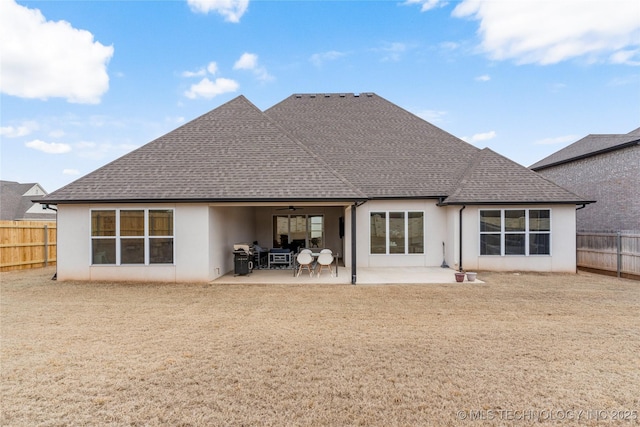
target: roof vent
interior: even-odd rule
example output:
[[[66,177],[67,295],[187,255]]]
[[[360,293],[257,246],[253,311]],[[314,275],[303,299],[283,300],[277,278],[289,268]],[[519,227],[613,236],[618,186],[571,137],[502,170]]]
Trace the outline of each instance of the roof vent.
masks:
[[[317,96],[315,94],[311,94],[310,96],[311,98],[315,98]]]
[[[339,96],[342,98],[344,98],[346,95],[347,94],[341,93]]]
[[[358,97],[361,95],[358,93],[354,93],[354,97]]]
[[[302,98],[302,95],[298,94],[296,94],[295,97],[298,98]]]
[[[368,97],[372,97],[373,95],[373,93],[367,93],[366,96]]]

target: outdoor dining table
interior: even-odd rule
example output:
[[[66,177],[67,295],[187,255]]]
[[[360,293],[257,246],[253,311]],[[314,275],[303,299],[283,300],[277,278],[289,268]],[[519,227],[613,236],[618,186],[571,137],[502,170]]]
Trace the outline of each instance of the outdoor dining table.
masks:
[[[335,277],[338,277],[338,259],[339,255],[337,252],[335,255],[332,253],[335,263]],[[297,256],[293,263],[294,266],[293,271],[293,275],[295,278],[297,271],[298,267],[297,260]],[[321,253],[322,252],[313,252],[312,250],[311,255],[315,261]]]

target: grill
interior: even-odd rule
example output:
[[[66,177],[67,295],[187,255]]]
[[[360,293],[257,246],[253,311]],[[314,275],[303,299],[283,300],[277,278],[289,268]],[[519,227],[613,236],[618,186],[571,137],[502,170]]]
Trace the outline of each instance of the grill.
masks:
[[[250,274],[253,268],[253,252],[251,247],[247,244],[235,244],[233,252],[234,258],[234,275],[245,275]]]

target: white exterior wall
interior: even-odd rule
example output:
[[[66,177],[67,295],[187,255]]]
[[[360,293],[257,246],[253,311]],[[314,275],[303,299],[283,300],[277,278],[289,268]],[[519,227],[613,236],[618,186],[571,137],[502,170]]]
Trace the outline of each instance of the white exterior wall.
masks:
[[[233,245],[237,243],[251,243],[255,240],[254,221],[254,208],[250,207],[209,207],[209,214],[210,232],[208,235],[210,251],[210,255],[209,259],[210,265],[209,280],[212,280],[234,270]]]
[[[463,219],[462,239],[463,251],[463,269],[467,270],[576,272],[576,217],[574,205],[510,206],[468,206],[462,211]],[[435,200],[405,200],[403,201],[370,201],[357,208],[357,267],[442,266],[444,241],[444,259],[451,268],[459,268],[460,241],[459,214],[461,206],[438,207]],[[551,255],[513,256],[480,256],[479,210],[483,209],[524,209],[551,209]],[[370,213],[380,211],[425,211],[425,254],[370,254]],[[347,226],[345,241],[348,245],[350,240],[350,211],[346,211]]]
[[[390,201],[370,201],[358,207],[356,211],[357,243],[357,267],[393,267],[416,266],[433,267],[441,265],[443,256],[442,249],[442,242],[448,239],[446,210],[437,206],[435,200],[392,200]],[[425,254],[370,254],[370,213],[381,211],[425,211]],[[350,220],[350,210],[346,212],[346,219]],[[350,230],[350,222],[346,229]]]
[[[116,205],[97,205],[58,205],[58,230],[57,277],[59,281],[72,280],[157,281],[161,282],[210,281],[208,261],[210,257],[208,209],[207,205],[175,204],[152,205],[154,208],[174,208],[174,265],[91,265],[91,209],[114,209],[118,208],[137,209],[148,208],[149,205],[130,204]]]
[[[271,226],[256,219],[266,217],[269,222],[273,216],[255,207],[210,206],[203,204],[161,204],[152,207],[174,209],[174,265],[91,265],[91,209],[148,208],[149,205],[132,204],[120,205],[58,205],[58,245],[57,266],[58,280],[86,280],[200,282],[210,281],[232,271],[234,267],[232,249],[234,243],[255,241],[258,234],[266,242],[263,230],[268,228],[271,239]],[[537,206],[467,206],[463,211],[463,269],[468,270],[576,272],[576,214],[574,205],[558,206],[541,205]],[[357,245],[357,267],[441,266],[443,259],[443,241],[445,244],[445,260],[450,267],[459,268],[459,206],[438,207],[435,200],[405,200],[401,201],[369,201],[356,209]],[[479,209],[515,209],[519,208],[538,209],[551,209],[551,255],[519,256],[480,256]],[[425,211],[425,254],[370,254],[370,213],[381,211]],[[351,266],[351,206],[341,212],[345,220],[344,251],[344,265]],[[338,234],[333,226],[327,235]]]
[[[494,271],[529,271],[552,272],[576,272],[576,213],[574,205],[538,205],[516,206],[510,205],[508,206],[467,206],[463,211],[463,223],[462,238],[463,251],[462,268],[467,271],[479,270]],[[551,209],[551,255],[535,255],[525,256],[519,255],[492,256],[480,255],[480,222],[479,211],[485,209]],[[454,239],[452,245],[455,249],[451,266],[458,269],[459,255],[459,214],[460,206],[452,206],[447,208],[449,212],[449,224],[453,223],[455,228]]]

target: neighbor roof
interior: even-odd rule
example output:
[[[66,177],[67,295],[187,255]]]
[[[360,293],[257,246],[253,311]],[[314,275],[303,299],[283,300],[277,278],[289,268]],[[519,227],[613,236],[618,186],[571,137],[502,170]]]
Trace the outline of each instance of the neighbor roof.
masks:
[[[530,166],[532,170],[536,171],[581,159],[625,148],[640,143],[640,127],[626,134],[591,134],[554,153],[547,157]]]
[[[55,213],[51,211],[46,211],[40,208],[35,212],[28,212],[36,203],[31,201],[42,197],[32,194],[38,192],[29,191],[37,187],[41,193],[47,193],[36,183],[20,183],[12,181],[3,181],[0,181],[0,220],[55,220]]]
[[[361,200],[381,198],[437,198],[446,203],[462,203],[488,199],[496,203],[548,202],[553,203],[583,203],[581,198],[539,177],[536,173],[493,152],[480,150],[382,98],[372,93],[357,94],[300,94],[291,96],[264,112],[240,96],[49,195],[46,201],[53,203],[205,201],[236,201]],[[468,175],[472,164],[476,175]],[[477,163],[483,157],[488,163]]]

